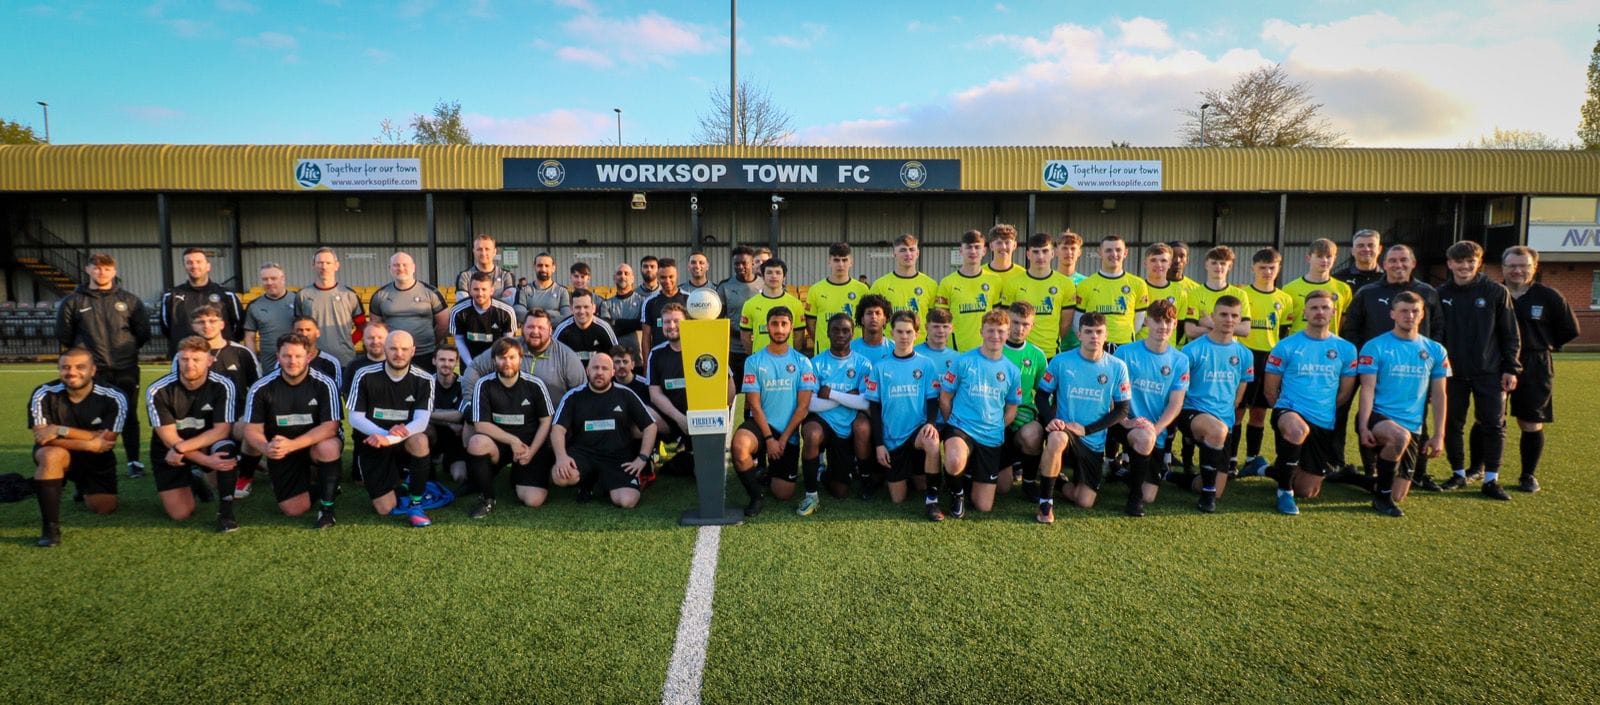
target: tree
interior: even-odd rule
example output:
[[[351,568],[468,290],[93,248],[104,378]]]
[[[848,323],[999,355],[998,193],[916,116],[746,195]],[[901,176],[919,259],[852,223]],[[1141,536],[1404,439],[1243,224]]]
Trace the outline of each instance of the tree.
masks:
[[[741,81],[738,86],[739,125],[738,144],[742,146],[774,146],[786,143],[793,134],[788,113],[776,105],[764,87]],[[699,116],[699,131],[694,139],[701,144],[730,144],[729,133],[730,118],[728,93],[720,88],[712,90],[710,97],[712,104],[710,111]]]
[[[1481,136],[1475,141],[1464,144],[1463,148],[1490,149],[1542,150],[1559,150],[1568,149],[1569,145],[1563,143],[1553,137],[1539,131],[1518,129],[1503,129],[1495,127],[1491,135]]]
[[[0,144],[42,144],[46,141],[34,132],[32,127],[23,124],[19,122],[13,122],[0,118]]]
[[[1580,109],[1580,122],[1577,135],[1584,149],[1600,150],[1600,39],[1597,39],[1587,71],[1587,97]]]
[[[461,118],[461,107],[459,101],[447,102],[440,100],[433,109],[432,116],[414,115],[410,123],[413,133],[413,143],[429,145],[458,145],[473,144],[471,135]]]
[[[1199,93],[1201,102],[1209,106],[1205,111],[1204,136],[1201,132],[1201,110],[1187,109],[1181,111],[1187,118],[1179,133],[1187,146],[1253,147],[1334,147],[1346,145],[1348,141],[1342,133],[1334,129],[1321,114],[1322,104],[1313,102],[1308,84],[1292,81],[1281,64],[1256,69],[1240,77],[1226,91],[1208,90]]]
[[[398,145],[409,144],[410,142],[404,134],[402,128],[394,124],[390,118],[384,118],[380,124],[380,134],[372,140],[375,144],[386,145]]]

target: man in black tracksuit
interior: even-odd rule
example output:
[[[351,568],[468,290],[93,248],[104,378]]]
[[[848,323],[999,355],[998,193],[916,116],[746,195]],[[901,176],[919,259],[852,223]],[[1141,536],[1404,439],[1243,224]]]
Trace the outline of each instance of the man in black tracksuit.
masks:
[[[1396,244],[1388,249],[1383,259],[1384,278],[1361,288],[1355,292],[1342,320],[1339,335],[1360,348],[1373,338],[1393,330],[1394,324],[1390,314],[1391,301],[1395,295],[1403,291],[1411,291],[1424,299],[1425,311],[1420,333],[1437,342],[1443,334],[1443,315],[1437,290],[1427,283],[1411,278],[1417,262],[1413,251],[1408,245]],[[1426,456],[1419,458],[1413,477],[1413,486],[1426,491],[1439,491],[1439,486],[1427,475]],[[1363,446],[1361,450],[1365,477],[1375,474],[1376,449]],[[1365,484],[1357,478],[1341,473],[1335,480]]]
[[[114,258],[106,254],[93,254],[86,269],[90,280],[58,303],[56,333],[62,348],[85,347],[92,353],[96,367],[95,383],[117,388],[128,400],[139,399],[139,350],[151,337],[149,318],[145,305],[136,295],[121,288],[116,279],[117,264]],[[130,409],[122,434],[129,478],[143,477],[144,465],[139,461],[141,440],[137,413]]]
[[[1505,443],[1505,394],[1515,389],[1521,370],[1519,359],[1520,336],[1509,291],[1501,284],[1491,281],[1480,271],[1483,250],[1476,242],[1464,241],[1451,245],[1446,254],[1453,279],[1438,289],[1444,312],[1443,336],[1437,339],[1447,349],[1453,374],[1447,381],[1446,455],[1455,473],[1441,486],[1445,489],[1465,488],[1473,476],[1483,473],[1482,494],[1501,501],[1510,499],[1497,482]],[[1474,423],[1471,433],[1471,471],[1469,475],[1463,439],[1469,401],[1473,407]]]
[[[211,265],[204,251],[199,248],[189,248],[184,251],[183,260],[188,279],[164,292],[160,301],[159,319],[161,332],[168,340],[168,355],[175,358],[178,344],[181,340],[194,334],[191,327],[192,314],[201,307],[210,306],[217,308],[222,315],[222,339],[232,342],[241,342],[243,334],[243,307],[237,295],[209,278]]]
[[[1544,447],[1544,424],[1553,422],[1553,379],[1555,371],[1551,354],[1579,336],[1578,324],[1570,306],[1558,291],[1535,281],[1538,264],[1538,252],[1526,246],[1515,246],[1507,249],[1501,260],[1506,285],[1512,294],[1521,341],[1520,358],[1522,373],[1511,395],[1511,414],[1515,417],[1522,432],[1520,441],[1521,477],[1517,489],[1530,493],[1539,491],[1540,487],[1535,475]]]
[[[1360,229],[1353,234],[1350,247],[1351,263],[1344,269],[1331,272],[1332,277],[1345,283],[1352,294],[1366,285],[1380,281],[1385,277],[1380,262],[1380,255],[1382,251],[1381,234],[1374,229]],[[1345,448],[1350,410],[1355,401],[1355,394],[1350,399],[1336,408],[1334,431],[1337,451],[1337,472],[1333,476],[1334,480],[1353,478],[1360,470],[1345,462]],[[1383,322],[1390,321],[1385,314]],[[1369,462],[1367,469],[1372,469]]]

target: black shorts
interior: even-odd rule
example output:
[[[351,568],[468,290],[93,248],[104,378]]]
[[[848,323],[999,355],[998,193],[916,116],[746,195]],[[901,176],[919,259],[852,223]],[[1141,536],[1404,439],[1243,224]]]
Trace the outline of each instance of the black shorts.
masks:
[[[1087,487],[1093,491],[1098,492],[1104,480],[1104,450],[1095,450],[1088,447],[1079,437],[1073,436],[1067,447],[1062,451],[1061,458],[1063,472],[1071,483]]]
[[[435,434],[434,443],[430,448],[430,452],[441,457],[444,465],[448,466],[456,462],[462,462],[466,460],[467,455],[461,435],[444,425],[434,425]]]
[[[1309,427],[1309,432],[1302,446],[1299,470],[1324,478],[1329,471],[1342,466],[1341,445],[1338,441],[1338,434],[1334,429],[1320,428],[1296,412],[1275,408],[1272,412],[1269,422],[1274,434],[1275,442],[1280,446],[1286,443],[1278,429],[1279,420],[1284,414],[1295,413]]]
[[[1242,406],[1246,408],[1269,408],[1270,405],[1264,395],[1264,381],[1266,373],[1266,365],[1269,354],[1267,351],[1252,350],[1254,380],[1247,383],[1244,395]]]
[[[194,469],[198,468],[203,472],[210,471],[193,463],[185,463],[179,466],[168,465],[164,459],[170,449],[157,437],[152,435],[149,450],[149,458],[156,488],[159,492],[190,487]],[[236,457],[238,453],[236,443],[231,439],[224,439],[213,444],[209,450],[213,454],[220,453]]]
[[[1518,378],[1516,389],[1510,395],[1510,410],[1513,417],[1523,422],[1544,423],[1554,422],[1553,411],[1553,362],[1549,351],[1540,351],[1522,355],[1523,372]]]
[[[69,451],[69,463],[65,479],[72,481],[78,490],[85,495],[117,494],[117,461],[115,452],[94,453],[83,451]],[[40,447],[35,445],[32,452],[37,453]]]
[[[490,462],[490,473],[495,473],[502,467],[511,466],[510,476],[513,486],[531,487],[548,490],[551,484],[553,460],[549,463],[540,463],[540,458],[545,448],[535,453],[529,464],[521,464],[514,461],[514,453],[510,445],[496,442],[497,460]]]
[[[916,447],[914,438],[909,438],[901,446],[889,451],[890,462],[886,478],[886,482],[903,482],[913,476],[923,474],[926,455],[922,450]]]
[[[1203,415],[1216,417],[1208,412],[1196,409],[1184,408],[1178,414],[1169,430],[1175,434],[1180,433],[1191,443],[1199,444],[1193,437],[1191,426],[1196,417]]]
[[[402,443],[380,448],[376,448],[362,443],[355,448],[354,457],[361,466],[364,486],[371,499],[376,499],[397,489],[401,484],[407,470],[406,465],[408,453]]]
[[[1000,473],[1000,447],[983,445],[959,428],[947,425],[941,431],[941,444],[945,441],[956,439],[964,443],[968,450],[968,460],[963,472],[974,483],[997,484]]]
[[[802,429],[806,423],[816,422],[821,428],[823,433],[822,451],[825,452],[830,482],[848,483],[853,473],[856,460],[853,439],[847,436],[842,438],[835,434],[828,422],[817,414],[810,414],[802,424]]]
[[[767,461],[767,474],[768,478],[794,483],[799,481],[799,464],[801,452],[799,445],[791,441],[780,458],[774,458],[766,457],[766,445],[763,430],[759,428],[753,419],[746,419],[738,428],[749,432],[757,438],[757,448],[751,457],[759,459],[765,457]]]
[[[598,474],[598,488],[605,492],[623,489],[641,490],[640,479],[622,469],[623,464],[635,460],[637,456],[629,456],[623,457],[598,455],[575,451],[571,455],[577,466],[581,484],[586,484]]]
[[[1411,432],[1397,421],[1395,423],[1409,434],[1409,441],[1405,450],[1396,461],[1396,474],[1399,478],[1408,480],[1412,478],[1420,457],[1422,448],[1426,441],[1425,437],[1419,433]],[[1376,427],[1380,422],[1393,420],[1375,411],[1369,415],[1369,427]]]
[[[281,503],[301,494],[309,493],[316,466],[311,457],[311,450],[308,448],[288,454],[281,460],[265,460],[276,501]]]

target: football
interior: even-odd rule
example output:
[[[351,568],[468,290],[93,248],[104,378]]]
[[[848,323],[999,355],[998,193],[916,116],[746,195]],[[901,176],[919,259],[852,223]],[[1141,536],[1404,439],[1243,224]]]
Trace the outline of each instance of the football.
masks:
[[[689,319],[703,320],[716,318],[720,315],[722,308],[721,300],[714,291],[707,289],[698,289],[689,295],[686,307]]]

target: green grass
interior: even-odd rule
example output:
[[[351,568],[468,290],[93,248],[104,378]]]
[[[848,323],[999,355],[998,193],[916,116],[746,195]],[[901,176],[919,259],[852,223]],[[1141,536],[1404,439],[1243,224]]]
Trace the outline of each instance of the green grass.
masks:
[[[1217,516],[1197,515],[1188,495],[1166,489],[1145,520],[1121,516],[1122,489],[1110,488],[1094,511],[1060,510],[1056,527],[1037,527],[1020,497],[1003,499],[994,514],[933,526],[917,519],[918,506],[830,500],[809,520],[774,502],[757,522],[724,531],[703,699],[707,702],[1148,702],[1591,702],[1600,685],[1600,523],[1593,517],[1600,486],[1591,468],[1600,445],[1587,430],[1588,390],[1600,382],[1600,357],[1561,358],[1557,416],[1540,476],[1547,491],[1500,505],[1471,493],[1411,496],[1402,521],[1378,517],[1358,493],[1336,485],[1292,519],[1273,514],[1271,483],[1257,478],[1230,485]],[[363,702],[394,699],[464,702],[649,702],[660,697],[695,535],[674,522],[694,496],[681,481],[658,485],[634,513],[574,504],[564,493],[541,511],[506,506],[485,523],[469,523],[459,505],[435,512],[436,526],[416,532],[367,512],[359,489],[340,497],[340,527],[320,534],[274,514],[267,490],[241,503],[242,532],[218,537],[206,517],[179,524],[164,519],[149,479],[123,483],[123,508],[105,518],[67,507],[63,547],[36,550],[37,514],[32,502],[0,506],[0,645],[0,702]],[[0,408],[21,409],[27,392],[50,373],[36,367],[0,370]],[[26,471],[28,436],[14,416],[0,432],[0,457],[7,470]],[[1517,432],[1511,431],[1506,471],[1515,478]]]

